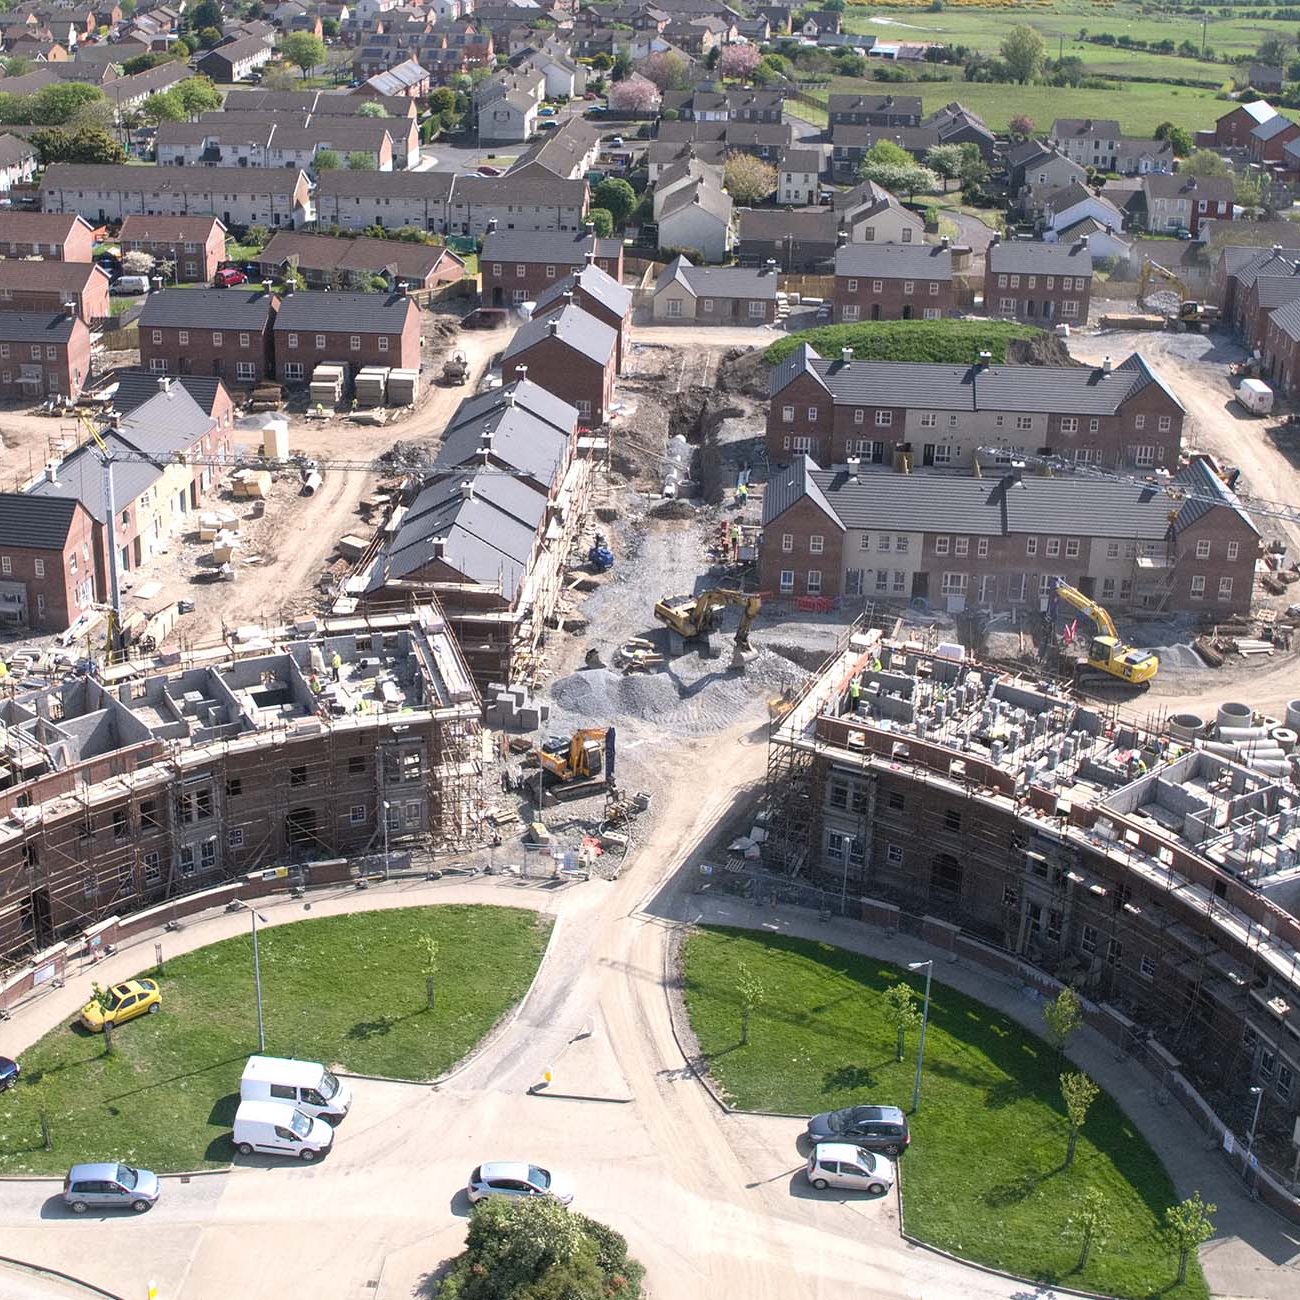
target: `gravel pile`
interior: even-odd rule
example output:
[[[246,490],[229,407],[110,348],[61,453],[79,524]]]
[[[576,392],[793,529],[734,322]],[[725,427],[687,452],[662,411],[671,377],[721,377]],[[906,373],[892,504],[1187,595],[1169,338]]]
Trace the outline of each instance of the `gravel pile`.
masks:
[[[1146,310],[1168,316],[1173,316],[1177,314],[1180,306],[1181,300],[1178,294],[1171,290],[1162,290],[1150,293],[1146,296],[1144,304]]]

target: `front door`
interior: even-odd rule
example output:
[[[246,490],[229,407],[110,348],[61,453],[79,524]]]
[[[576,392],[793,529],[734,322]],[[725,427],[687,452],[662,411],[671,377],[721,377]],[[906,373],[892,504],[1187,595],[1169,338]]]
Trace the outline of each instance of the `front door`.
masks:
[[[913,598],[917,598],[924,599],[928,598],[928,572],[918,572],[913,575],[912,586],[912,593]]]

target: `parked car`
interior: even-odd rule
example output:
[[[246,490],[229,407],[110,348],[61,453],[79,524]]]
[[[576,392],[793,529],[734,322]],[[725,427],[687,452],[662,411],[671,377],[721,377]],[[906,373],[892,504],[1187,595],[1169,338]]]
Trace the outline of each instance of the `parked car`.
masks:
[[[538,109],[538,115],[541,117],[552,117],[556,115],[556,111],[555,107],[545,106]]]
[[[485,164],[477,167],[477,173],[482,176],[489,177],[497,177],[501,175],[501,170],[490,165]]]
[[[900,1108],[893,1106],[860,1105],[814,1115],[808,1122],[806,1135],[813,1144],[828,1142],[847,1142],[867,1150],[898,1156],[909,1146],[910,1138],[906,1117]]]
[[[539,123],[538,128],[539,132],[547,132],[557,130],[560,124],[556,121],[551,119]]]
[[[278,1101],[241,1100],[233,1125],[233,1143],[241,1155],[251,1155],[255,1151],[267,1154],[292,1155],[307,1163],[330,1151],[334,1139],[334,1129],[322,1119],[312,1117],[288,1102]]]
[[[476,1203],[490,1196],[521,1198],[536,1196],[550,1196],[566,1207],[573,1200],[573,1192],[566,1180],[541,1167],[520,1162],[490,1162],[473,1169],[467,1187],[469,1201]]]
[[[891,1161],[882,1156],[845,1142],[825,1142],[816,1144],[808,1157],[806,1171],[809,1182],[820,1191],[831,1187],[860,1191],[879,1196],[887,1192],[894,1183],[897,1174]]]
[[[19,1061],[0,1055],[0,1093],[15,1086],[18,1080],[21,1070]]]
[[[120,277],[123,269],[120,257],[111,253],[103,253],[96,259],[96,263],[108,272],[111,281]]]
[[[80,1164],[73,1166],[65,1178],[62,1200],[76,1213],[81,1214],[92,1208],[129,1208],[138,1213],[144,1213],[157,1202],[161,1190],[159,1178],[150,1171],[112,1162]]]
[[[241,1077],[240,1100],[280,1101],[295,1106],[309,1116],[318,1117],[332,1124],[340,1122],[348,1113],[352,1099],[348,1087],[320,1063],[287,1058],[256,1055],[249,1058]]]
[[[215,287],[232,287],[247,283],[249,277],[242,271],[232,267],[227,267],[217,270],[214,279]]]
[[[623,147],[625,142],[623,137],[620,135],[615,135],[609,140],[609,144],[613,147]]]
[[[116,1027],[143,1014],[155,1014],[161,1010],[162,1002],[161,992],[156,982],[150,979],[127,980],[109,989],[109,1004],[106,1009],[93,999],[84,1005],[80,1014],[81,1022],[85,1028],[93,1032],[102,1032],[106,1021]]]

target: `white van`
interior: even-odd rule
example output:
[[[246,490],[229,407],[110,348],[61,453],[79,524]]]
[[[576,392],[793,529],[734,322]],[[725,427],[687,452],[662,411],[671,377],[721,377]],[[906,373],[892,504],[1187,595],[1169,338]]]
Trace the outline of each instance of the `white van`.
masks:
[[[288,1103],[277,1101],[242,1100],[234,1121],[233,1142],[240,1154],[246,1156],[256,1152],[291,1155],[308,1162],[328,1152],[333,1143],[334,1129],[324,1121],[310,1116]]]
[[[250,1058],[241,1078],[240,1096],[243,1101],[278,1101],[293,1105],[310,1116],[321,1118],[332,1124],[340,1122],[348,1112],[352,1100],[348,1086],[318,1063],[293,1059],[255,1055]]]
[[[110,286],[110,293],[117,295],[148,294],[151,286],[149,276],[129,275],[122,275]]]
[[[1236,395],[1241,404],[1249,411],[1255,414],[1267,414],[1272,410],[1274,395],[1272,390],[1264,381],[1253,378],[1243,378],[1237,390]]]

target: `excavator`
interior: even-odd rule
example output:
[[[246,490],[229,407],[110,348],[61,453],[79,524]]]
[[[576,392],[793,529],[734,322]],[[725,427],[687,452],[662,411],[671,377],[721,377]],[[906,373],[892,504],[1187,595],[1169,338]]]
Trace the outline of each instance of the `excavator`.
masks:
[[[564,787],[562,797],[568,797],[600,784],[613,785],[613,761],[612,728],[581,728],[568,737],[550,737],[534,750],[540,768]],[[605,763],[607,752],[610,760]]]
[[[654,616],[685,641],[706,639],[719,625],[721,609],[731,605],[739,606],[743,612],[734,640],[733,668],[743,669],[747,655],[751,654],[749,632],[762,608],[761,595],[731,589],[718,588],[706,590],[693,597],[663,598],[654,605]]]
[[[1153,278],[1165,281],[1180,299],[1178,311],[1168,319],[1169,327],[1176,330],[1199,329],[1218,320],[1219,308],[1210,303],[1191,298],[1186,285],[1175,273],[1147,258],[1142,263],[1137,295],[1138,306],[1144,307]]]
[[[1153,652],[1133,648],[1123,643],[1107,610],[1073,587],[1058,581],[1053,593],[1056,598],[1072,606],[1094,623],[1098,633],[1088,640],[1086,661],[1080,660],[1076,666],[1076,673],[1081,672],[1085,665],[1122,682],[1147,688],[1158,672],[1159,660]]]

